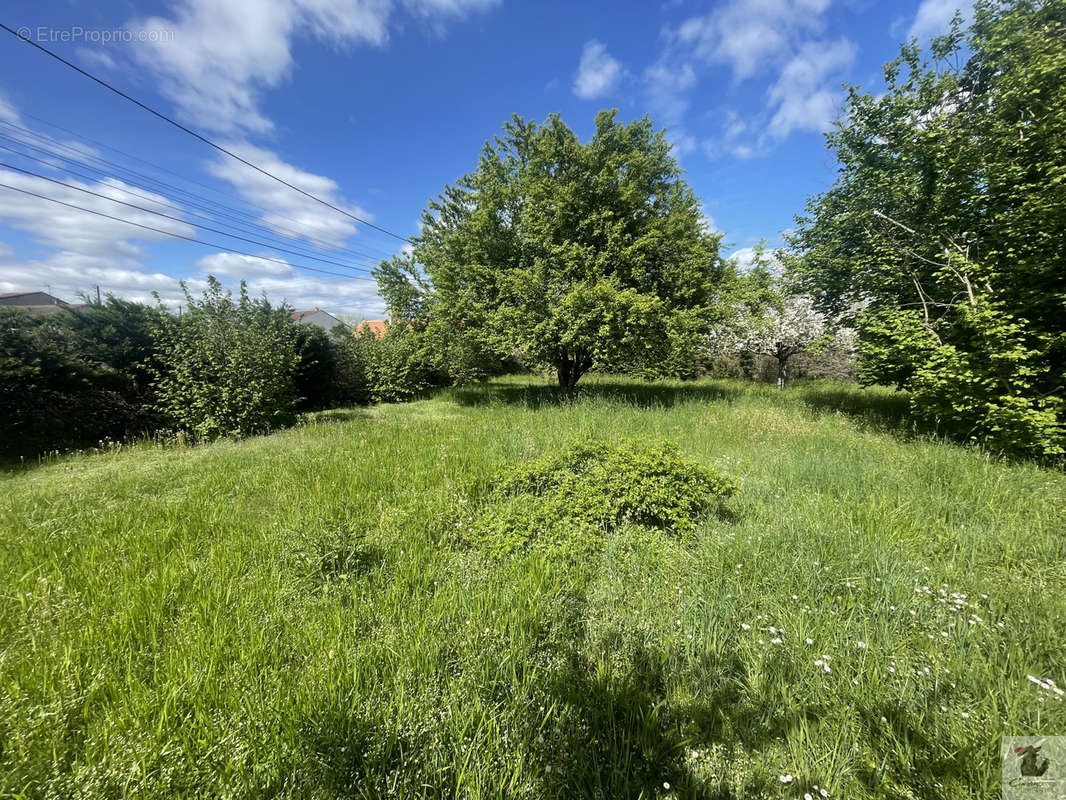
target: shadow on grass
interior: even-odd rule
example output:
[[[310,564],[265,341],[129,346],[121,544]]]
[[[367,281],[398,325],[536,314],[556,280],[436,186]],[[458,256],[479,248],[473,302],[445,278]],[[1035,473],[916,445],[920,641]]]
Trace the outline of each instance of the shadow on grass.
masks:
[[[742,395],[742,391],[728,386],[700,384],[683,385],[631,382],[604,382],[581,385],[569,390],[553,385],[484,384],[477,387],[452,389],[449,394],[461,406],[478,406],[505,404],[534,409],[553,406],[562,406],[589,399],[601,399],[641,408],[668,408],[685,403],[706,403],[718,401],[730,401]]]
[[[686,739],[682,724],[674,719],[665,699],[666,687],[660,659],[648,650],[638,650],[624,675],[601,672],[582,655],[574,654],[567,666],[556,674],[548,688],[562,725],[547,745],[556,757],[539,768],[540,796],[630,798],[659,796],[668,784],[680,797],[714,798],[718,796],[698,789],[685,763]]]
[[[883,389],[864,389],[857,386],[843,386],[830,388],[819,386],[801,389],[804,403],[811,411],[841,413],[869,427],[880,431],[916,435],[924,432],[911,414],[908,395]]]
[[[340,408],[321,411],[309,412],[305,413],[307,422],[323,423],[346,422],[366,418],[368,415],[365,408]]]

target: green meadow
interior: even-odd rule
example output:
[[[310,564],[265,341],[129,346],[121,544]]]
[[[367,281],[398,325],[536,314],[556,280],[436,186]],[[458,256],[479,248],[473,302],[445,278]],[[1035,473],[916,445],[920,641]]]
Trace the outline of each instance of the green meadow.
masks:
[[[530,378],[508,378],[406,404],[326,412],[277,435],[194,447],[146,444],[60,458],[0,474],[0,796],[13,798],[214,797],[240,798],[431,797],[962,798],[999,796],[1001,735],[1066,734],[1066,625],[1066,475],[917,435],[908,421],[905,401],[887,390],[803,381],[784,391],[737,382],[645,383],[598,377],[569,395]],[[469,540],[464,526],[503,471],[581,440],[672,440],[684,455],[732,479],[738,492],[684,536],[623,524],[581,557],[530,550],[502,556]]]

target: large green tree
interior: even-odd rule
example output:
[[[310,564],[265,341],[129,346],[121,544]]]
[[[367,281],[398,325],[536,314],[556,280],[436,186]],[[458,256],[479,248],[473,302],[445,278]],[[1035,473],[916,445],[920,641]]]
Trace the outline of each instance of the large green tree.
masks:
[[[708,230],[698,200],[685,181],[664,135],[646,118],[622,125],[613,111],[597,114],[595,133],[586,144],[555,114],[541,124],[514,117],[495,140],[485,145],[477,167],[427,206],[413,260],[423,266],[432,284],[431,314],[436,320],[498,353],[516,353],[528,362],[553,368],[561,386],[572,387],[592,367],[626,370],[649,369],[671,362],[670,353],[681,352],[704,331],[732,269],[718,255],[720,236]],[[404,270],[390,269],[390,294],[403,308],[416,307],[397,283]]]
[[[952,33],[933,42],[931,61],[924,61],[917,44],[907,45],[885,71],[887,91],[877,96],[851,89],[844,120],[828,139],[840,162],[836,185],[812,201],[792,240],[791,269],[829,311],[855,313],[860,322],[861,370],[866,380],[888,382],[910,390],[915,415],[1001,450],[1054,456],[1063,453],[1066,400],[1066,65],[1066,4],[1060,0],[980,1],[972,25],[964,31],[957,21]]]

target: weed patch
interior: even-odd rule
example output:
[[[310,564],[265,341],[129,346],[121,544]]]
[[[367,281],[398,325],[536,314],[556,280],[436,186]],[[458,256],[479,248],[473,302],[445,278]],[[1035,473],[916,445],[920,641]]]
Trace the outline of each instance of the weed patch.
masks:
[[[640,525],[680,537],[693,533],[699,520],[711,508],[736,491],[733,483],[713,470],[683,456],[675,444],[664,441],[649,443],[628,439],[615,445],[600,441],[572,443],[560,452],[516,466],[491,489],[487,502],[467,526],[466,538],[493,552],[504,554],[530,549],[574,553],[585,552],[599,545],[607,534],[624,525]]]

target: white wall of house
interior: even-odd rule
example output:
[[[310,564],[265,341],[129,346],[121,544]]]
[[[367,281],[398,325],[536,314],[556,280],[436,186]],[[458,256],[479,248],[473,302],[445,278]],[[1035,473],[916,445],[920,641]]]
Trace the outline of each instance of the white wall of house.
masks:
[[[329,331],[338,326],[343,326],[343,322],[325,311],[320,310],[316,310],[312,313],[304,314],[296,320],[298,324],[305,325],[315,325]]]

